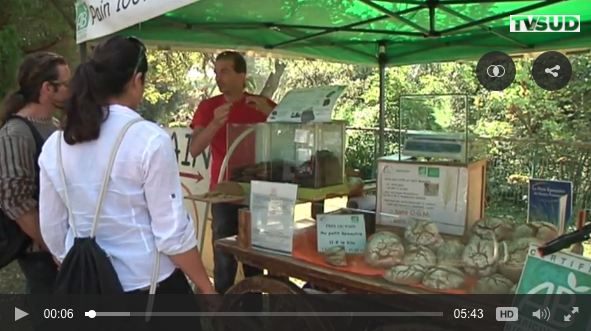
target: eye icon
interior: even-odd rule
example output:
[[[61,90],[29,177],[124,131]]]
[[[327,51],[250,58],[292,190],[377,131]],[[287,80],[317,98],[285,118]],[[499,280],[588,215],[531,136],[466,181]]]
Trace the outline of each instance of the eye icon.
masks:
[[[492,65],[487,68],[487,72],[488,76],[495,78],[498,77],[503,77],[505,74],[505,68],[501,65]]]

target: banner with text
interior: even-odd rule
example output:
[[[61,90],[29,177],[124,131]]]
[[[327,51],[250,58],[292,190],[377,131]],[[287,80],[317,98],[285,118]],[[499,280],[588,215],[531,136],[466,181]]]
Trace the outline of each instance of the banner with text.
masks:
[[[182,0],[168,1],[146,0],[76,0],[76,43],[80,43],[100,38],[117,32],[132,26],[152,19],[188,5],[200,1],[198,0]]]

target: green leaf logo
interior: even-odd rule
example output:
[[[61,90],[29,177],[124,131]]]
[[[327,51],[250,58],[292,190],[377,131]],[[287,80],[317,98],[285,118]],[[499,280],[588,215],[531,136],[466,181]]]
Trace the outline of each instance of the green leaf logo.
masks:
[[[577,279],[574,273],[571,272],[568,277],[567,281],[569,286],[573,292],[577,293],[583,293],[588,292],[591,288],[587,286],[577,286]]]
[[[89,23],[89,13],[88,8],[85,1],[78,1],[76,4],[76,21],[77,31],[83,30],[87,28]]]

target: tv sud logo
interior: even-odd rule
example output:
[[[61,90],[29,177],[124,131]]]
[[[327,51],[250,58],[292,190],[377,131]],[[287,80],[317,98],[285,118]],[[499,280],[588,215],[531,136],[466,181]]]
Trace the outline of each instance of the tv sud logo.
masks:
[[[580,15],[510,15],[510,32],[580,32]]]

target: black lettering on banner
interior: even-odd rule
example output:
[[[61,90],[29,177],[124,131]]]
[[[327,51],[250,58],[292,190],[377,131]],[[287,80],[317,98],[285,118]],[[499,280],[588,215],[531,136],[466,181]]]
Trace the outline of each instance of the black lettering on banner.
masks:
[[[126,10],[131,5],[138,5],[140,1],[141,0],[117,0],[117,10],[115,11],[119,12],[122,10]],[[147,0],[143,0],[144,2]]]
[[[177,134],[176,132],[172,132],[171,137],[171,139],[174,144],[174,150],[176,155],[177,163],[179,160],[179,155],[181,151],[180,150],[178,144],[178,139]]]
[[[111,16],[110,8],[110,4],[109,2],[103,3],[103,1],[102,0],[98,7],[95,7],[91,5],[90,4],[88,8],[90,12],[91,18],[92,19],[91,24],[94,25],[96,19],[100,22],[107,18]]]
[[[192,164],[189,162],[190,150],[191,141],[192,137],[192,133],[187,133],[186,135],[185,133],[185,138],[187,141],[184,155],[184,159],[181,163],[181,165],[185,166],[189,166],[190,165],[193,167],[195,167],[196,162],[196,158],[193,158]]]
[[[192,134],[190,133],[185,134],[186,143],[184,151],[180,150],[179,145],[177,132],[171,132],[171,138],[176,156],[178,162],[183,166],[190,166],[195,169],[197,158],[192,158],[190,155],[190,149]],[[211,157],[211,153],[209,149],[208,149],[200,154],[204,163],[205,169],[208,170],[210,165]],[[180,161],[180,156],[181,152],[183,152],[183,160]]]

